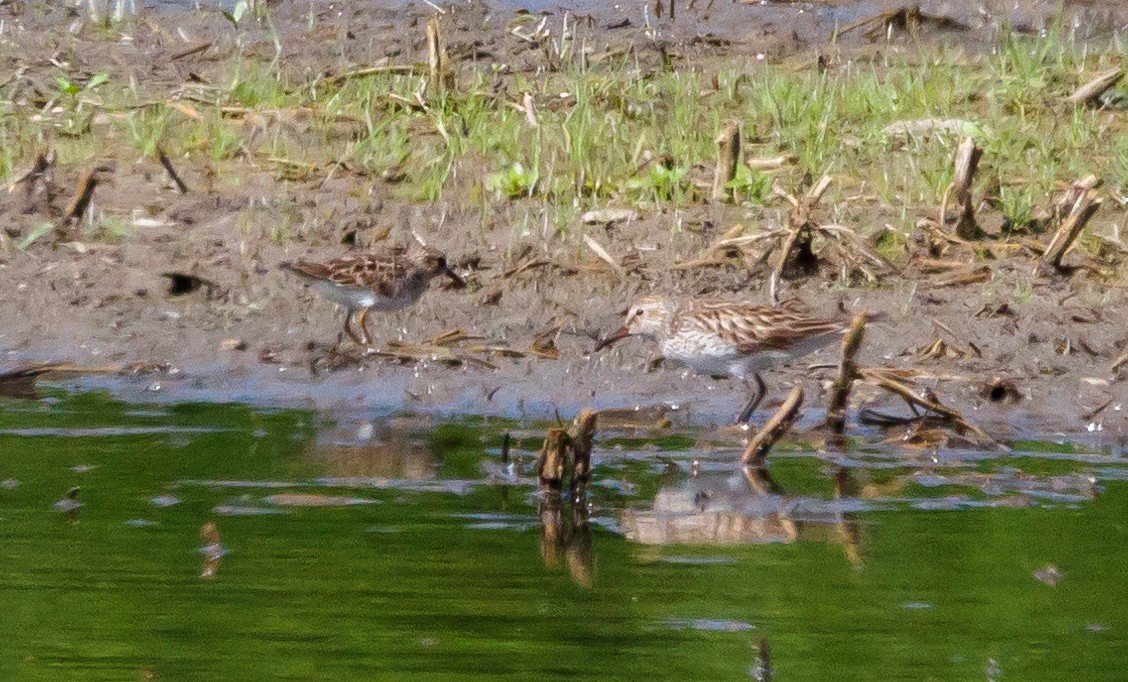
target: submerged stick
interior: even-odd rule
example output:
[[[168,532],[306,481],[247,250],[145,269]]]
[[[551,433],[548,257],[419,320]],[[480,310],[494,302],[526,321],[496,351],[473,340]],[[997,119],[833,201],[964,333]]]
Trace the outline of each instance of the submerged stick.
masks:
[[[1062,266],[1062,260],[1102,202],[1096,189],[1090,188],[1081,193],[1076,200],[1068,216],[1054,235],[1043,256],[1041,267],[1045,270],[1051,268],[1060,272],[1066,269]]]
[[[767,455],[771,448],[790,428],[799,415],[804,394],[801,386],[796,386],[778,410],[751,440],[742,455],[741,460],[743,464],[753,466],[763,466]]]
[[[857,366],[854,358],[864,337],[864,328],[867,317],[864,312],[855,315],[841,345],[841,353],[838,369],[838,376],[828,398],[826,425],[839,435],[844,432],[849,395],[854,381],[858,374]]]
[[[730,198],[735,198],[735,191],[727,186],[735,177],[741,153],[741,134],[739,121],[729,120],[724,123],[715,139],[717,147],[717,158],[714,179],[712,189],[712,199],[719,200]]]

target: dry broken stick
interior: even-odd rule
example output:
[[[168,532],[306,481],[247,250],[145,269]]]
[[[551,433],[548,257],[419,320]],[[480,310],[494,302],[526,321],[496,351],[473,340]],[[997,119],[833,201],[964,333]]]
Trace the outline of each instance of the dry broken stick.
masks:
[[[1062,260],[1088,222],[1102,203],[1098,191],[1094,188],[1089,188],[1079,195],[1074,203],[1068,216],[1054,235],[1043,256],[1040,267],[1043,272],[1055,271],[1060,273],[1070,271],[1062,264]]]
[[[799,415],[804,393],[800,386],[796,386],[778,410],[756,434],[751,440],[743,452],[741,460],[744,465],[753,466],[763,466],[767,455],[773,445],[788,431]]]
[[[1126,71],[1122,68],[1113,68],[1100,74],[1080,87],[1066,98],[1069,104],[1089,104],[1098,102],[1101,95],[1114,86],[1124,77]]]
[[[75,193],[65,211],[64,218],[67,223],[75,223],[81,220],[92,200],[94,191],[98,182],[95,171],[88,171],[81,174]]]
[[[854,358],[864,337],[864,328],[867,317],[864,312],[855,315],[847,332],[842,341],[840,358],[837,377],[828,399],[826,425],[838,435],[844,432],[849,395],[854,381],[859,372]]]
[[[158,159],[181,194],[187,194],[189,190],[187,186],[177,173],[165,151],[161,148],[158,148]]]
[[[946,419],[950,423],[961,433],[969,431],[984,441],[1003,447],[978,427],[966,421],[959,411],[948,407],[935,400],[919,396],[913,392],[910,387],[878,368],[867,368],[859,370],[862,378],[902,398],[914,409],[918,407]]]
[[[941,287],[962,286],[986,281],[990,279],[992,275],[992,271],[990,267],[986,265],[975,266],[960,270],[947,273],[933,277],[929,280],[929,284],[934,287]]]
[[[811,247],[812,231],[818,227],[811,217],[811,213],[818,204],[832,181],[831,176],[825,175],[800,198],[796,198],[776,188],[775,192],[785,198],[792,206],[788,219],[790,231],[779,250],[778,258],[769,279],[769,296],[773,303],[779,303],[779,282],[785,267],[789,261],[808,267],[818,262]]]
[[[8,184],[8,192],[12,193],[19,184],[25,184],[25,195],[29,198],[36,192],[38,183],[45,178],[46,174],[57,159],[57,154],[53,148],[49,148],[38,155],[31,167],[16,173],[14,179]]]

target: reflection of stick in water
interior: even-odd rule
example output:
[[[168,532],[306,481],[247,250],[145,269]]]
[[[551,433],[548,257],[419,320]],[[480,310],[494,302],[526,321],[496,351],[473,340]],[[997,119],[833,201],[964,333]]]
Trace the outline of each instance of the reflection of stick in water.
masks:
[[[838,528],[845,555],[852,565],[860,566],[864,563],[860,550],[860,538],[859,525],[854,513],[839,511]],[[845,498],[858,498],[858,487],[850,469],[843,467],[838,467],[833,474],[835,500],[841,500]]]
[[[573,582],[582,587],[589,588],[593,585],[594,569],[594,554],[589,523],[586,494],[581,494],[579,498],[569,498],[569,523],[565,524],[564,503],[560,495],[549,492],[542,495],[539,510],[541,524],[540,553],[546,569],[555,569],[560,565],[562,556]]]
[[[220,562],[226,551],[220,540],[220,534],[214,522],[209,521],[200,528],[200,536],[201,546],[200,551],[203,556],[203,567],[201,573],[201,578],[210,578],[215,576]]]
[[[757,659],[753,667],[753,678],[763,682],[771,682],[774,672],[771,667],[771,658],[770,645],[767,637],[762,637],[759,642]]]

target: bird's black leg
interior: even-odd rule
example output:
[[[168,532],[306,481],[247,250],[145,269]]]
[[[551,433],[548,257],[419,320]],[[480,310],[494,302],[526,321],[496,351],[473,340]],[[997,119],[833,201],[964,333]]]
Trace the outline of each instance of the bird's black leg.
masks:
[[[356,311],[351,309],[347,311],[344,322],[344,332],[355,342],[359,345],[364,346],[368,345],[354,331],[351,324],[353,316]]]
[[[766,394],[766,386],[759,373],[754,373],[753,378],[756,384],[755,392],[751,396],[739,414],[736,420],[736,425],[747,423]]]

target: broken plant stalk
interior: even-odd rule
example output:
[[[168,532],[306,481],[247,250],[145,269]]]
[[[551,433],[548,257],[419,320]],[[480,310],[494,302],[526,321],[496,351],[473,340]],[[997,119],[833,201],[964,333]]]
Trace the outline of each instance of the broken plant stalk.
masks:
[[[902,398],[912,407],[919,407],[942,417],[955,426],[959,432],[969,431],[984,441],[1000,445],[978,427],[966,421],[959,411],[943,405],[936,401],[921,397],[914,393],[909,386],[886,375],[882,372],[871,369],[862,369],[860,373],[862,378]]]
[[[855,315],[847,332],[842,341],[840,358],[837,378],[829,396],[827,411],[826,424],[834,432],[840,435],[844,432],[849,395],[854,381],[858,374],[857,366],[854,358],[862,342],[867,315],[863,312]]]
[[[741,460],[744,465],[759,467],[764,465],[767,454],[777,441],[784,436],[799,416],[804,394],[801,386],[796,386],[778,410],[756,434],[751,440],[743,452]]]
[[[739,121],[729,120],[723,124],[715,140],[717,147],[717,158],[712,190],[712,199],[716,200],[735,199],[735,189],[728,187],[735,177],[741,153],[741,134]]]
[[[1040,267],[1044,271],[1053,271],[1062,272],[1068,270],[1062,265],[1062,260],[1084,228],[1100,206],[1102,202],[1097,189],[1089,188],[1079,195],[1074,203],[1068,216],[1054,235],[1043,256]]]

